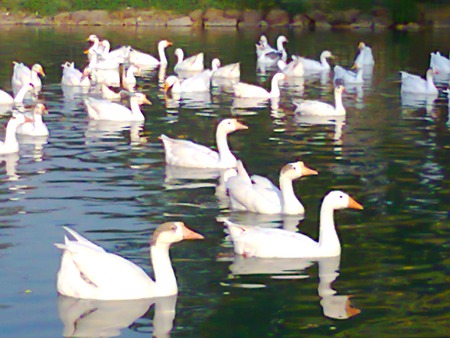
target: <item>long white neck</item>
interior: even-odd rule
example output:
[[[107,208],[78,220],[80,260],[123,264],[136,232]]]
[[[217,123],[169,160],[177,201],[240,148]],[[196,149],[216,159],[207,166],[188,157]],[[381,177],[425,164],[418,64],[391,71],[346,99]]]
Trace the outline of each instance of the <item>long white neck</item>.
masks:
[[[435,85],[433,80],[433,76],[431,72],[427,72],[426,76],[427,86],[427,87],[431,88],[435,88]]]
[[[163,44],[158,44],[158,52],[159,56],[160,64],[165,65],[169,64],[165,54],[165,46],[164,48]]]
[[[327,61],[327,57],[323,55],[321,55],[320,59],[322,67],[325,69],[330,69],[330,66]]]
[[[17,93],[14,98],[14,103],[22,103],[26,94],[29,90],[29,87],[27,83],[26,85],[22,86],[22,87]]]
[[[179,79],[177,78],[174,82],[171,89],[172,91],[172,93],[181,93],[181,83]]]
[[[184,60],[184,55],[182,51],[183,50],[179,50],[176,55],[177,57],[177,64],[178,66],[181,62],[182,64],[183,58]]]
[[[144,118],[144,116],[141,111],[140,106],[137,100],[135,100],[137,99],[132,97],[130,100],[130,106],[132,113],[135,117],[142,117],[143,120]]]
[[[335,109],[336,115],[345,115],[346,112],[342,102],[342,93],[336,91],[335,94]]]
[[[44,123],[42,119],[42,115],[40,114],[34,113],[33,115],[34,123],[33,121],[35,128],[36,128],[44,126]]]
[[[216,140],[219,156],[219,161],[222,162],[236,162],[236,159],[230,150],[227,141],[227,133],[219,128],[218,128],[216,132]]]
[[[340,241],[335,228],[334,219],[334,209],[325,199],[321,206],[320,215],[319,245],[319,249],[321,253],[321,256],[335,256],[340,255],[341,251]]]
[[[274,76],[274,78],[272,78],[271,87],[270,96],[273,97],[280,97],[280,91],[278,81],[279,81],[277,77]]]
[[[41,85],[41,81],[37,72],[33,70],[31,72],[31,81],[35,86],[39,86]]]
[[[17,136],[16,138],[16,133],[18,126],[17,122],[10,120],[7,125],[5,135],[5,139],[4,144],[9,146],[18,145]]]
[[[305,211],[303,206],[296,196],[293,188],[293,184],[291,179],[284,176],[280,175],[279,183],[282,196],[282,212],[285,214],[301,214]]]
[[[151,260],[154,272],[155,280],[156,285],[158,290],[158,296],[162,296],[175,294],[178,291],[176,278],[171,262],[169,252],[169,245],[163,245],[160,244],[156,245],[152,245],[150,250],[151,252]]]

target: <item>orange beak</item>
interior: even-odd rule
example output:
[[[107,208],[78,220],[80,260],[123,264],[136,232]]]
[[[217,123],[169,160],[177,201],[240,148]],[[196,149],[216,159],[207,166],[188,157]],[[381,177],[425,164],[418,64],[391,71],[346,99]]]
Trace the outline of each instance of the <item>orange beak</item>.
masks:
[[[204,236],[198,233],[197,233],[183,225],[182,228],[183,239],[204,239]]]
[[[363,206],[353,199],[354,198],[349,197],[348,209],[349,208],[361,210],[363,210]]]
[[[303,165],[302,172],[302,176],[317,175],[318,175],[318,172],[316,170],[310,169],[310,168]]]
[[[236,125],[236,129],[239,130],[244,130],[248,129],[248,126],[247,126],[240,122],[236,120],[235,123]]]

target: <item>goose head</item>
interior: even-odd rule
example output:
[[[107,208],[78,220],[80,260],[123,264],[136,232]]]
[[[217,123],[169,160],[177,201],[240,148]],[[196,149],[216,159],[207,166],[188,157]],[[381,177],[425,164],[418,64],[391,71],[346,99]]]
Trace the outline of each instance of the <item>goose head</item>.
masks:
[[[345,88],[342,84],[338,84],[335,88],[334,91],[335,95],[337,94],[341,94],[340,95],[344,92],[345,92]]]
[[[185,239],[204,239],[204,236],[191,230],[182,222],[167,222],[160,225],[153,233],[151,240],[151,246],[169,246],[174,243],[179,242]]]
[[[86,41],[95,42],[93,43],[98,42],[99,42],[99,38],[94,34],[91,34],[87,39]]]
[[[302,161],[298,161],[298,162],[289,163],[283,166],[280,173],[280,177],[285,177],[290,179],[291,180],[297,179],[303,176],[316,175],[319,173],[315,170],[308,168]]]
[[[217,133],[223,133],[228,134],[233,132],[237,130],[245,130],[249,127],[245,125],[240,122],[236,119],[229,118],[231,119],[225,119],[220,122],[217,128]]]
[[[214,58],[211,63],[212,72],[213,71],[215,71],[220,67],[221,63],[219,59],[218,58]]]
[[[283,44],[289,41],[288,40],[285,36],[282,35],[277,38],[277,49],[279,50],[283,49]]]
[[[359,50],[361,50],[365,48],[366,46],[364,42],[359,42],[358,47]]]
[[[41,103],[38,103],[33,110],[33,113],[36,114],[41,115],[41,116],[49,113],[45,105]]]
[[[325,196],[323,201],[323,205],[330,206],[335,210],[350,208],[355,209],[362,210],[363,206],[356,201],[351,197],[342,191],[335,190],[330,192]]]
[[[164,83],[163,89],[166,94],[175,84],[180,82],[180,81],[176,76],[172,75],[167,77]]]
[[[178,62],[181,62],[184,58],[184,53],[182,49],[181,48],[177,48],[174,53],[178,60]]]
[[[170,41],[166,40],[162,40],[158,43],[158,47],[161,48],[166,48],[173,45],[174,44]]]
[[[43,76],[45,76],[46,75],[44,71],[42,66],[39,64],[35,64],[33,65],[31,70]]]
[[[326,50],[322,52],[320,57],[321,59],[334,58],[334,56],[330,51]]]
[[[146,104],[150,105],[152,104],[150,100],[149,101],[145,94],[141,93],[133,93],[130,98],[130,101],[134,101],[138,103],[139,105]]]
[[[261,35],[259,42],[259,45],[263,47],[266,47],[268,45],[268,41],[266,36],[265,35]]]
[[[272,81],[272,82],[276,82],[278,83],[280,81],[285,79],[287,77],[282,73],[277,73],[273,76]]]

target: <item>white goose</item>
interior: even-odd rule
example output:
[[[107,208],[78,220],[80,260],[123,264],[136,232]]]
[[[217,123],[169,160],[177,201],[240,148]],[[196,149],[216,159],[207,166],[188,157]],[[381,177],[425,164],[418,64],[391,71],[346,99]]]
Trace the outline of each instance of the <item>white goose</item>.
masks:
[[[177,294],[178,290],[176,278],[169,255],[169,249],[171,245],[184,239],[203,239],[203,236],[189,229],[181,222],[168,222],[159,226],[154,232],[150,242],[151,260],[156,280],[151,279],[143,269],[123,257],[107,252],[102,248],[91,242],[68,227],[63,227],[74,239],[65,238],[65,244],[55,244],[55,246],[63,251],[60,268],[57,275],[57,289],[60,294],[71,297],[86,299],[112,300],[140,299],[167,296]]]
[[[263,54],[269,51],[270,50],[274,50],[268,43],[267,37],[265,35],[261,35],[259,42],[255,45],[256,49],[257,58],[258,58]]]
[[[218,58],[214,58],[211,63],[212,73],[213,71],[213,77],[228,78],[234,79],[240,77],[240,63],[234,63],[227,65],[221,67],[221,63],[219,59]]]
[[[227,141],[227,135],[237,130],[244,130],[249,128],[235,119],[224,119],[217,125],[216,136],[217,152],[205,146],[186,140],[172,139],[164,135],[160,137],[163,143],[165,152],[165,159],[167,164],[184,167],[199,168],[232,168],[236,167],[237,161],[235,157],[230,150]]]
[[[285,75],[282,73],[276,73],[273,77],[271,81],[271,90],[270,92],[263,88],[259,86],[248,84],[241,82],[236,83],[233,87],[235,97],[248,98],[273,98],[280,97],[280,93],[279,84],[280,81],[285,79]]]
[[[25,85],[31,83],[33,84],[35,88],[39,88],[43,85],[39,76],[40,75],[45,77],[45,73],[42,66],[39,64],[34,64],[31,69],[22,63],[14,62],[13,61],[14,65],[12,79],[12,88],[21,88]]]
[[[334,88],[335,106],[324,102],[313,100],[305,100],[298,103],[294,103],[297,107],[295,111],[296,114],[306,115],[323,116],[345,116],[346,112],[342,102],[342,94],[345,90],[345,86],[339,85]]]
[[[258,63],[267,64],[273,64],[277,62],[278,62],[278,60],[286,61],[287,59],[287,53],[284,47],[284,43],[288,42],[287,38],[282,35],[277,38],[277,49],[274,49],[267,45],[266,49],[261,49],[261,53],[259,53],[257,60]]]
[[[341,191],[332,191],[327,194],[323,200],[320,212],[319,238],[318,242],[303,234],[295,233],[281,229],[267,228],[263,228],[255,226],[245,226],[234,224],[228,221],[225,222],[229,230],[233,243],[235,253],[247,257],[278,258],[306,258],[329,257],[339,256],[341,253],[341,248],[339,238],[337,234],[334,222],[334,211],[345,208],[362,209],[364,208],[348,195]]]
[[[17,133],[19,134],[33,136],[48,136],[49,132],[47,127],[45,123],[43,122],[42,117],[43,115],[48,114],[48,110],[46,108],[44,104],[38,103],[33,110],[32,115],[33,115],[33,119],[20,125],[17,129]]]
[[[336,80],[341,79],[346,84],[360,84],[364,83],[363,76],[363,68],[357,68],[357,71],[355,72],[351,70],[344,69],[344,68],[338,65],[337,64],[334,68],[334,83],[336,83]]]
[[[164,66],[168,64],[168,61],[165,53],[165,49],[170,46],[172,46],[172,42],[167,40],[163,40],[158,43],[158,52],[159,60],[150,54],[144,53],[133,48],[130,53],[130,62],[136,65],[141,68],[153,68],[162,65]]]
[[[34,85],[30,83],[27,83],[18,91],[14,97],[5,91],[1,90],[0,91],[0,104],[3,105],[10,105],[19,103],[23,103],[24,98],[27,93],[29,92],[33,93],[34,91]]]
[[[354,64],[357,68],[361,68],[365,66],[373,66],[375,62],[374,63],[374,58],[372,53],[372,49],[368,46],[366,46],[364,42],[360,42],[358,46],[358,49],[357,54],[355,58]]]
[[[410,93],[432,95],[437,95],[438,91],[434,83],[433,78],[433,69],[429,68],[426,73],[426,79],[421,78],[420,76],[407,73],[408,72],[401,71],[401,93]]]
[[[299,59],[295,59],[288,64],[280,59],[277,64],[279,69],[280,69],[283,74],[288,77],[300,77],[304,75],[304,69],[303,62]]]
[[[0,141],[0,154],[8,154],[15,153],[19,152],[19,144],[17,140],[16,133],[18,127],[23,124],[32,120],[22,114],[14,114],[9,120],[6,127],[5,137],[4,142]]]
[[[140,109],[140,105],[145,104],[152,104],[143,93],[130,93],[130,108],[124,106],[118,103],[111,102],[107,100],[99,99],[88,97],[84,100],[89,118],[96,120],[121,121],[144,121],[145,118]]]
[[[167,78],[164,82],[164,92],[172,91],[172,93],[201,92],[210,91],[210,86],[212,71],[204,71],[200,73],[182,80],[177,77],[173,75],[167,77]]]
[[[330,51],[325,50],[321,53],[320,57],[320,61],[302,57],[294,57],[293,55],[293,59],[300,58],[302,61],[304,68],[305,72],[318,72],[329,71],[331,67],[330,66],[327,60],[328,58],[332,58],[334,57]]]
[[[440,54],[440,52],[435,52],[437,53],[431,53],[430,56],[430,68],[432,68],[435,73],[444,74],[450,74],[450,59],[445,57]]]
[[[279,178],[279,188],[273,185],[271,181],[264,177],[254,175],[250,179],[241,162],[242,161],[238,161],[238,175],[228,178],[226,184],[231,202],[231,207],[234,209],[266,214],[284,214],[291,215],[304,214],[305,210],[303,206],[296,196],[293,187],[293,180],[297,179],[303,176],[314,175],[318,175],[317,171],[311,169],[305,166],[303,162],[287,163],[281,170]]]
[[[175,51],[175,54],[177,58],[177,63],[174,67],[174,71],[178,73],[181,72],[190,72],[203,71],[204,67],[204,55],[203,53],[199,53],[197,54],[184,59],[184,54],[182,49],[178,47]]]
[[[74,86],[91,87],[91,81],[89,77],[90,73],[90,70],[87,66],[82,72],[75,68],[74,62],[67,62],[61,65],[63,69],[61,83],[63,85],[70,86]]]

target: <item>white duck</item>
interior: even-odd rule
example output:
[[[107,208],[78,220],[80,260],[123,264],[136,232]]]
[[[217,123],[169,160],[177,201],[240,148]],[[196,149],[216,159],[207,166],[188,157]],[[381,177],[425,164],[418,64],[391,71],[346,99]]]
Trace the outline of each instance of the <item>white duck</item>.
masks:
[[[228,78],[234,79],[240,77],[240,63],[234,63],[227,65],[221,67],[221,63],[219,59],[218,58],[214,58],[211,63],[212,73],[213,71],[213,77]]]
[[[165,159],[167,164],[184,167],[199,168],[232,168],[236,167],[237,161],[235,157],[230,150],[227,141],[227,135],[237,130],[244,130],[249,128],[235,119],[224,119],[217,125],[216,136],[217,152],[205,146],[197,144],[191,141],[186,140],[172,139],[164,135],[160,137],[163,143],[165,152]]]
[[[366,46],[364,42],[360,42],[358,46],[358,50],[356,55],[355,58],[354,64],[357,68],[361,68],[365,66],[373,66],[375,62],[374,63],[374,58],[372,53],[372,49],[368,46]]]
[[[263,88],[259,86],[248,84],[241,82],[236,83],[233,87],[235,97],[248,98],[275,98],[280,97],[280,93],[279,84],[280,81],[285,79],[285,75],[282,73],[276,73],[273,77],[271,81],[271,90],[270,92]]]
[[[107,100],[99,99],[88,97],[84,100],[89,118],[96,120],[121,121],[144,121],[145,117],[141,111],[140,105],[145,104],[152,104],[143,93],[130,93],[130,108],[124,106],[118,103],[111,102]]]
[[[0,141],[0,154],[8,154],[15,153],[19,152],[19,144],[17,140],[16,133],[18,127],[23,124],[32,120],[22,114],[14,114],[9,120],[6,127],[5,137],[4,142]]]
[[[329,71],[331,67],[330,66],[327,60],[328,58],[332,58],[334,57],[330,51],[325,50],[321,53],[320,57],[320,61],[302,57],[294,57],[293,55],[293,59],[300,58],[302,61],[304,68],[305,72],[318,72]]]
[[[167,66],[168,62],[165,52],[165,49],[170,46],[172,46],[172,42],[167,40],[163,40],[158,42],[158,54],[159,60],[153,56],[149,54],[133,49],[130,53],[130,62],[142,68],[152,68],[156,67],[160,65]]]
[[[435,73],[444,74],[450,74],[450,59],[446,58],[446,57],[441,55],[439,51],[435,53],[431,53],[430,56],[430,68],[432,68]]]
[[[91,87],[91,81],[89,77],[90,73],[90,70],[87,66],[82,72],[75,68],[74,62],[67,62],[61,65],[63,69],[61,83],[63,85],[70,86],[74,86]]]
[[[174,71],[178,73],[181,72],[190,72],[203,71],[204,67],[204,55],[203,53],[199,53],[197,54],[184,59],[184,54],[182,49],[178,47],[175,51],[175,54],[177,58],[177,63],[174,67]]]
[[[268,46],[265,50],[261,50],[261,53],[258,55],[257,62],[261,64],[273,64],[278,62],[278,60],[286,61],[287,59],[287,53],[284,47],[284,43],[288,42],[287,38],[282,35],[277,38],[277,49],[274,49],[267,45]]]
[[[176,278],[170,260],[169,251],[170,245],[185,239],[203,239],[204,237],[188,228],[181,222],[168,222],[159,226],[154,232],[150,242],[151,260],[156,280],[151,279],[143,269],[123,257],[107,252],[102,248],[91,242],[68,227],[63,227],[75,240],[65,237],[65,244],[55,244],[55,246],[63,251],[60,268],[57,275],[57,289],[60,294],[76,298],[106,300],[115,300],[138,299],[168,296],[177,294],[178,290]]]
[[[298,103],[293,102],[297,107],[295,111],[296,114],[308,115],[321,116],[345,116],[346,112],[342,102],[342,94],[345,90],[345,86],[339,85],[334,88],[335,106],[324,102],[313,100],[305,100]]]
[[[434,83],[433,78],[433,69],[429,68],[426,73],[426,80],[417,75],[410,74],[401,70],[401,93],[411,93],[431,95],[437,95],[438,91]]]
[[[304,69],[303,62],[299,59],[295,59],[288,64],[280,59],[277,64],[279,69],[280,69],[283,74],[288,77],[300,77],[304,75]]]
[[[34,64],[31,69],[27,66],[22,63],[13,62],[14,65],[12,79],[12,88],[21,88],[25,85],[31,83],[33,84],[35,88],[39,88],[43,85],[39,76],[40,75],[45,77],[45,73],[42,66],[39,64]]]
[[[336,83],[336,80],[341,79],[346,84],[360,84],[364,83],[363,76],[363,68],[357,68],[357,71],[355,72],[351,70],[344,69],[344,68],[338,65],[337,64],[334,68],[334,83]]]
[[[293,187],[293,180],[297,179],[303,176],[314,175],[318,175],[317,171],[311,169],[305,166],[303,162],[287,163],[281,170],[279,178],[279,188],[273,185],[271,181],[264,177],[254,175],[250,178],[244,168],[241,161],[238,161],[238,175],[228,178],[226,185],[230,197],[232,209],[234,209],[266,214],[284,214],[291,215],[304,214],[305,210],[303,206],[296,196]]]
[[[5,91],[1,90],[0,91],[0,104],[3,105],[10,105],[19,103],[23,103],[24,98],[27,93],[29,92],[33,93],[34,91],[34,85],[30,83],[27,83],[18,91],[14,97]]]
[[[172,91],[172,93],[201,92],[210,91],[210,86],[212,71],[204,71],[200,73],[182,80],[177,77],[173,75],[167,77],[167,78],[164,82],[164,92]]]
[[[327,194],[323,200],[320,212],[319,238],[318,242],[303,234],[295,233],[281,229],[271,228],[263,228],[255,226],[242,226],[226,221],[233,243],[235,253],[247,257],[278,258],[306,258],[329,257],[339,256],[341,252],[341,248],[339,238],[337,234],[334,222],[334,211],[345,208],[364,209],[361,205],[344,192],[335,190]]]
[[[48,114],[48,110],[46,108],[44,104],[38,103],[33,110],[32,115],[33,115],[33,119],[20,125],[17,129],[17,134],[27,135],[32,136],[48,136],[49,132],[47,127],[45,123],[43,122],[42,117],[43,115]]]

